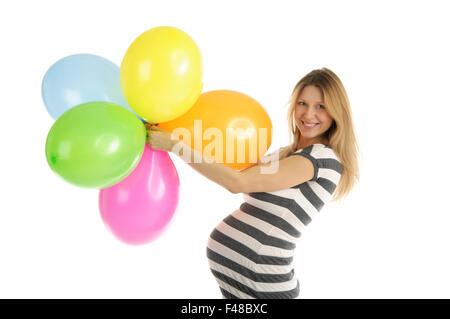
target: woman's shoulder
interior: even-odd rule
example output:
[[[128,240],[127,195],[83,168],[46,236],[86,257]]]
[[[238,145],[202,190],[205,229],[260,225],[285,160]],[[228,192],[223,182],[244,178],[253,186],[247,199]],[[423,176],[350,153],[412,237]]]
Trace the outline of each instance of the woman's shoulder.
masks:
[[[321,158],[332,158],[337,160],[340,162],[336,153],[330,145],[324,144],[313,144],[314,148],[313,146],[312,153],[315,155]]]
[[[341,162],[338,157],[337,154],[330,145],[325,144],[321,143],[315,143],[291,153],[290,155],[295,154],[303,154],[317,160],[334,160],[338,162],[340,164]]]

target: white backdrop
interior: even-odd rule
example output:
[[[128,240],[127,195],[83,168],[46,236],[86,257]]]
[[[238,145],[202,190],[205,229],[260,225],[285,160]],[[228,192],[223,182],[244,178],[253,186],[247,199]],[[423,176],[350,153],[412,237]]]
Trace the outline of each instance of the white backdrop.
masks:
[[[294,86],[303,75],[315,68],[328,67],[341,78],[350,98],[357,133],[361,147],[361,181],[342,203],[329,203],[298,241],[295,259],[300,285],[300,298],[450,298],[450,258],[448,253],[450,213],[446,199],[449,180],[447,150],[449,60],[448,31],[450,27],[445,1],[336,1],[116,1],[41,1],[4,2],[0,3],[2,126],[0,232],[0,298],[221,298],[219,290],[207,264],[205,242],[215,226],[242,203],[242,194],[233,195],[196,172],[174,154],[170,154],[181,178],[180,198],[175,217],[166,232],[157,240],[144,246],[130,246],[118,241],[104,226],[99,213],[97,190],[77,188],[65,182],[51,171],[45,159],[45,139],[54,121],[47,112],[41,97],[41,81],[47,69],[60,58],[77,53],[91,53],[107,58],[119,65],[127,48],[140,33],[157,26],[174,26],[188,33],[201,49],[204,65],[204,92],[219,89],[238,90],[258,100],[268,111],[274,127],[271,151],[288,144],[285,105]]]

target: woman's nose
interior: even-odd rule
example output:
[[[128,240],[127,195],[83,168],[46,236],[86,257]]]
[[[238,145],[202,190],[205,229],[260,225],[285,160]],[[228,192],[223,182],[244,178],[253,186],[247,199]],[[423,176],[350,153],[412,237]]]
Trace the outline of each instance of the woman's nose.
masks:
[[[314,119],[315,117],[315,109],[312,107],[308,107],[305,112],[305,118],[308,119]]]

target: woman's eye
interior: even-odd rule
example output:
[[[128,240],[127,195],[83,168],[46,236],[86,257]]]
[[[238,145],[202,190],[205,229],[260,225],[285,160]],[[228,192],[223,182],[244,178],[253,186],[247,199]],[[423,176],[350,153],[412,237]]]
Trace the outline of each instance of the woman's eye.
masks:
[[[323,105],[319,105],[319,108],[325,109],[325,106]]]
[[[298,102],[299,105],[304,105],[301,103],[305,103],[303,102]]]

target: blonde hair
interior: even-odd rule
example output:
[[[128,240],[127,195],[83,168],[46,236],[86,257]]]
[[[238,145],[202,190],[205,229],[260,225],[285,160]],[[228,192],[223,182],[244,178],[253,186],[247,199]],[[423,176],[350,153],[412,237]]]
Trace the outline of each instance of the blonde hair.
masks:
[[[359,179],[359,167],[358,163],[359,147],[355,134],[349,100],[344,87],[337,75],[327,68],[323,68],[312,71],[306,75],[296,84],[291,95],[288,105],[287,119],[289,128],[289,136],[290,144],[280,150],[279,157],[280,160],[296,150],[301,134],[295,122],[294,113],[297,100],[305,86],[312,85],[318,88],[322,94],[324,103],[329,114],[333,118],[333,122],[330,128],[325,134],[329,144],[340,161],[343,169],[340,180],[336,188],[331,201],[339,200],[346,196],[352,189]]]

